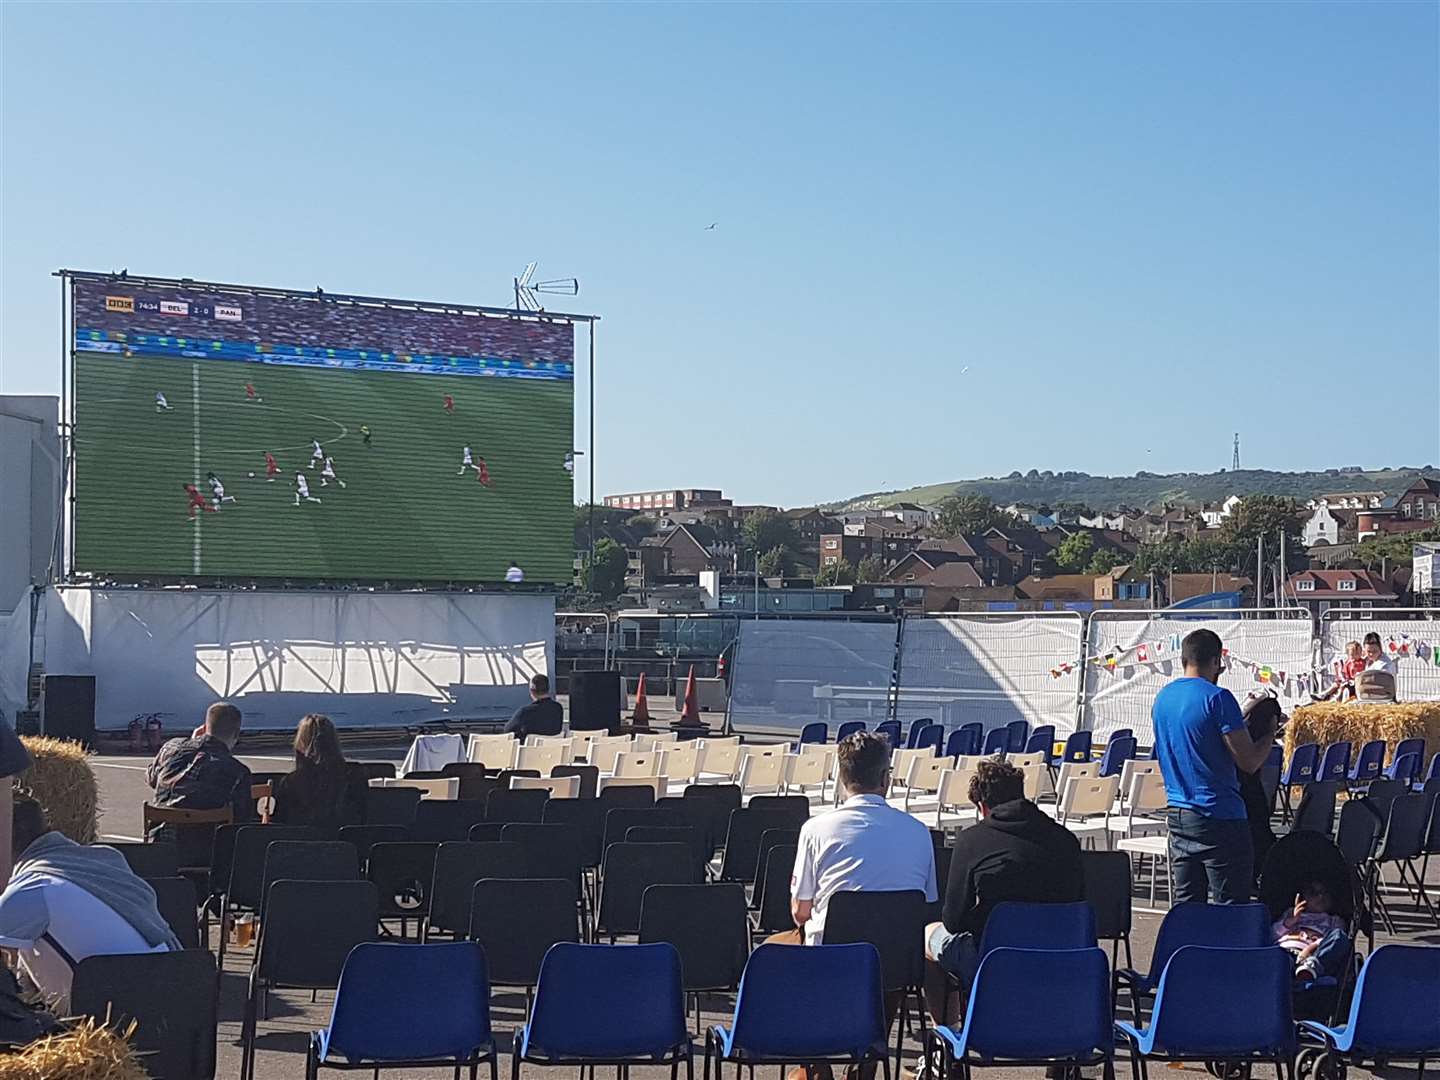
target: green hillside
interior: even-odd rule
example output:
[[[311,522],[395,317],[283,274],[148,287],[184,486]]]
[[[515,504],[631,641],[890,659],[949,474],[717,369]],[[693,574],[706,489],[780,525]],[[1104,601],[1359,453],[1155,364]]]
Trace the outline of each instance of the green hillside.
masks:
[[[836,509],[907,502],[930,505],[955,494],[982,494],[1000,505],[1015,502],[1052,506],[1066,502],[1080,503],[1099,510],[1118,506],[1153,507],[1167,502],[1196,504],[1222,501],[1226,496],[1264,493],[1304,500],[1331,493],[1382,490],[1391,495],[1404,490],[1418,474],[1440,479],[1440,469],[1428,465],[1380,470],[1336,469],[1302,472],[1243,470],[1233,472],[1156,474],[1142,471],[1132,476],[1094,476],[1079,472],[1014,472],[1003,478],[988,477],[861,495],[839,505]]]

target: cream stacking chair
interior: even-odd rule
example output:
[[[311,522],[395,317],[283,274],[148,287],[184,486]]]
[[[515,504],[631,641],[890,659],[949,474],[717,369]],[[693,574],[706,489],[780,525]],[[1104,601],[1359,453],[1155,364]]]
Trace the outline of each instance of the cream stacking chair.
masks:
[[[976,771],[973,762],[980,760],[976,758],[965,759],[973,763],[962,767],[946,769],[941,775],[937,792],[936,825],[937,829],[942,827],[942,816],[947,810],[964,819],[974,819],[978,812],[969,799],[969,784]]]
[[[1093,848],[1095,836],[1100,836],[1108,842],[1108,824],[1119,786],[1119,775],[1101,778],[1070,780],[1062,794],[1056,818],[1059,823],[1079,835],[1083,843],[1087,841]]]
[[[1063,762],[1060,766],[1058,774],[1049,792],[1055,799],[1057,804],[1063,796],[1067,785],[1071,779],[1097,779],[1099,771],[1099,762],[1092,762],[1081,763]],[[1052,804],[1044,807],[1047,813],[1055,814],[1058,810],[1057,805]]]
[[[892,752],[890,766],[891,779],[890,784],[890,794],[894,793],[897,786],[902,785],[910,767],[911,762],[918,759],[931,758],[936,756],[933,748],[925,747],[912,749],[897,749]]]
[[[826,786],[833,774],[836,757],[836,746],[832,744],[809,743],[800,745],[797,753],[786,755],[784,790],[788,793],[793,789],[803,794],[810,787],[819,787],[821,798],[824,799]]]
[[[942,757],[920,758],[912,759],[904,780],[905,790],[903,808],[909,813],[912,796],[934,794],[938,792],[943,775],[952,769],[951,759]]]
[[[707,778],[729,781],[734,780],[739,770],[741,757],[739,740],[737,736],[733,741],[729,739],[718,740],[706,739],[698,741],[700,754],[699,779],[703,781]]]
[[[699,774],[700,754],[698,746],[692,741],[687,743],[663,744],[655,750],[660,757],[659,775],[674,783],[688,784],[695,781]]]
[[[537,770],[542,777],[547,777],[555,766],[567,763],[566,759],[570,744],[568,740],[560,740],[536,746],[521,746],[516,755],[514,767],[519,770]]]
[[[467,749],[467,759],[472,763],[480,764],[489,769],[508,769],[514,767],[515,757],[519,747],[518,741],[513,734],[471,734]]]
[[[757,794],[779,794],[784,781],[786,758],[782,745],[777,753],[749,753],[742,756],[739,769],[738,780],[742,796]]]
[[[626,751],[618,754],[615,759],[613,773],[615,778],[653,777],[659,775],[660,757],[658,753],[647,751]]]
[[[591,741],[590,748],[589,764],[595,765],[602,774],[613,773],[616,757],[621,753],[631,751],[633,744],[630,736],[609,736]]]
[[[677,742],[679,733],[673,732],[660,733],[637,734],[634,738],[635,749],[643,751],[657,751],[669,745]]]
[[[560,764],[572,764],[575,759],[576,740],[571,736],[546,736],[532,735],[527,737],[524,743],[524,747],[558,746],[562,748],[562,759]]]
[[[1129,774],[1129,785],[1124,784],[1124,773],[1121,779],[1121,811],[1107,823],[1110,831],[1126,838],[1166,831],[1166,824],[1162,817],[1169,804],[1163,776],[1157,771],[1137,771]]]

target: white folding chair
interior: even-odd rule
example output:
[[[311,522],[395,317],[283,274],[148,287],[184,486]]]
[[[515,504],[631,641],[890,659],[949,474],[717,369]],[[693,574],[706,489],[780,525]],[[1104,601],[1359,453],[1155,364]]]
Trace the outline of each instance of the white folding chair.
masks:
[[[1159,774],[1159,762],[1152,759],[1129,759],[1124,762],[1120,776],[1119,794],[1121,809],[1125,807],[1133,785],[1133,778],[1138,775],[1147,774]]]
[[[472,763],[480,764],[489,769],[508,769],[514,767],[515,757],[519,747],[518,741],[513,734],[471,734],[467,749],[467,759]]]
[[[890,766],[891,776],[890,793],[893,794],[897,785],[902,785],[913,761],[936,757],[932,747],[910,749],[898,749],[892,752]]]
[[[1123,808],[1119,815],[1108,822],[1109,830],[1125,838],[1165,831],[1165,821],[1156,815],[1163,814],[1169,804],[1163,777],[1158,771],[1137,771],[1130,775],[1128,788],[1122,786],[1121,800]]]
[[[737,737],[736,741],[724,740],[700,740],[699,752],[700,756],[699,777],[702,780],[708,777],[727,781],[735,779],[740,767],[740,745]]]
[[[576,776],[554,777],[533,777],[513,776],[508,779],[511,790],[523,789],[548,791],[552,798],[570,799],[579,797],[580,777]]]
[[[660,755],[654,752],[624,751],[616,756],[612,772],[614,777],[620,778],[629,777],[651,777],[659,775]]]
[[[949,810],[961,818],[975,819],[977,811],[969,798],[969,784],[975,772],[974,764],[959,768],[948,768],[942,772],[937,790],[936,829],[942,828],[942,815]],[[972,763],[979,759],[971,758]]]
[[[678,733],[674,732],[638,734],[634,737],[634,749],[645,751],[657,751],[668,745],[676,743],[678,739]]]
[[[563,741],[550,742],[537,746],[521,746],[516,755],[514,767],[519,770],[536,770],[545,778],[555,766],[567,763],[565,759],[570,745],[568,741]]]
[[[1093,848],[1095,836],[1102,836],[1108,841],[1108,823],[1118,788],[1119,776],[1090,779],[1071,779],[1062,793],[1056,818],[1059,823],[1079,835],[1082,841]]]
[[[941,757],[919,757],[912,759],[904,780],[905,791],[903,809],[909,813],[912,796],[919,794],[933,794],[938,792],[943,775],[952,769],[950,759]]]
[[[801,744],[797,752],[786,756],[785,791],[796,790],[804,794],[807,788],[819,787],[821,799],[825,797],[826,787],[833,775],[836,758],[836,748],[834,744]]]
[[[1045,755],[1039,751],[1032,753],[1023,753],[1007,754],[1004,760],[1009,764],[1020,769],[1036,765],[1045,765]]]
[[[1049,774],[1048,769],[1043,763],[1033,763],[1017,767],[1022,772],[1024,797],[1033,803],[1038,802],[1044,786],[1048,781]]]
[[[738,781],[742,796],[754,794],[778,794],[784,782],[786,757],[783,752],[772,754],[751,753],[743,756],[740,763]]]
[[[616,757],[621,753],[631,751],[632,742],[629,736],[609,736],[593,740],[590,745],[588,763],[596,766],[602,773],[613,773]]]
[[[660,759],[659,774],[669,781],[687,784],[694,781],[698,775],[700,758],[699,749],[693,742],[663,746],[658,749]]]
[[[525,747],[560,747],[562,754],[561,764],[571,764],[575,758],[575,738],[568,736],[546,736],[532,735],[527,737],[524,744]]]
[[[1070,780],[1075,779],[1098,779],[1099,762],[1072,763],[1062,761],[1058,774],[1048,792],[1059,802]],[[1043,807],[1047,813],[1058,814],[1058,805],[1052,805]]]

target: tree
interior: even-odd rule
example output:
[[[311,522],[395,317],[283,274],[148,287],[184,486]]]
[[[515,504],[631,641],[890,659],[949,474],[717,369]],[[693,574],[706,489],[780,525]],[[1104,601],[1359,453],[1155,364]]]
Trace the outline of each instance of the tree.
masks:
[[[1154,573],[1163,575],[1180,569],[1183,541],[1177,536],[1168,536],[1162,540],[1149,543],[1141,544],[1131,567],[1137,574],[1144,575]]]
[[[1234,547],[1221,539],[1195,538],[1185,542],[1181,550],[1182,573],[1228,572],[1236,563]]]
[[[630,528],[639,536],[649,536],[655,533],[657,525],[655,518],[642,514],[637,514],[628,518],[625,523]]]
[[[973,535],[995,526],[1013,524],[1013,519],[985,496],[972,494],[947,497],[937,507],[931,532],[938,537],[949,538]]]
[[[817,573],[815,580],[816,586],[853,585],[856,581],[856,568],[847,560],[843,558],[821,567]]]
[[[1440,525],[1424,530],[1393,535],[1378,535],[1357,544],[1353,550],[1354,557],[1369,569],[1376,570],[1410,565],[1413,559],[1413,547],[1416,543],[1440,541]]]
[[[1287,553],[1291,566],[1299,566],[1304,555],[1302,536],[1303,522],[1301,508],[1293,499],[1263,494],[1245,495],[1229,516],[1222,522],[1220,539],[1229,546],[1232,553],[1232,564],[1246,571],[1253,571],[1258,538],[1263,538],[1268,560],[1278,549],[1280,531],[1284,530]]]
[[[1083,531],[1070,534],[1056,547],[1054,558],[1056,564],[1061,570],[1074,573],[1079,572],[1088,565],[1095,553],[1095,543],[1092,535]]]
[[[760,555],[758,562],[759,573],[765,577],[784,577],[788,575],[793,563],[793,555],[790,549],[784,545],[778,545],[771,548]]]
[[[862,583],[882,582],[885,578],[885,565],[882,559],[876,556],[868,556],[862,559],[856,568],[856,581]]]
[[[594,524],[597,532],[607,525],[621,524],[631,515],[631,511],[594,504],[580,503],[574,507],[574,529],[579,530],[588,529],[591,518],[591,510],[593,509]]]
[[[585,567],[585,579],[587,591],[594,593],[606,600],[613,600],[623,591],[628,567],[628,557],[624,548],[609,538],[602,538],[595,544],[594,559]]]
[[[760,509],[746,517],[741,529],[741,541],[745,550],[753,558],[756,552],[769,553],[778,548],[794,549],[797,545],[797,538],[793,528],[788,521],[776,511],[768,509]]]
[[[1092,575],[1101,575],[1109,573],[1124,562],[1123,556],[1113,549],[1105,548],[1095,552],[1086,568],[1085,572]]]

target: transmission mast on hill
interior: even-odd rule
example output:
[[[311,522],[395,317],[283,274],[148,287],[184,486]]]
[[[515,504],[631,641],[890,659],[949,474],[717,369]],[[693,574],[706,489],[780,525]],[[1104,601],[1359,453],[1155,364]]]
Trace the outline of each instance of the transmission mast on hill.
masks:
[[[1238,432],[1234,434],[1231,472],[1240,470],[1240,436]]]

